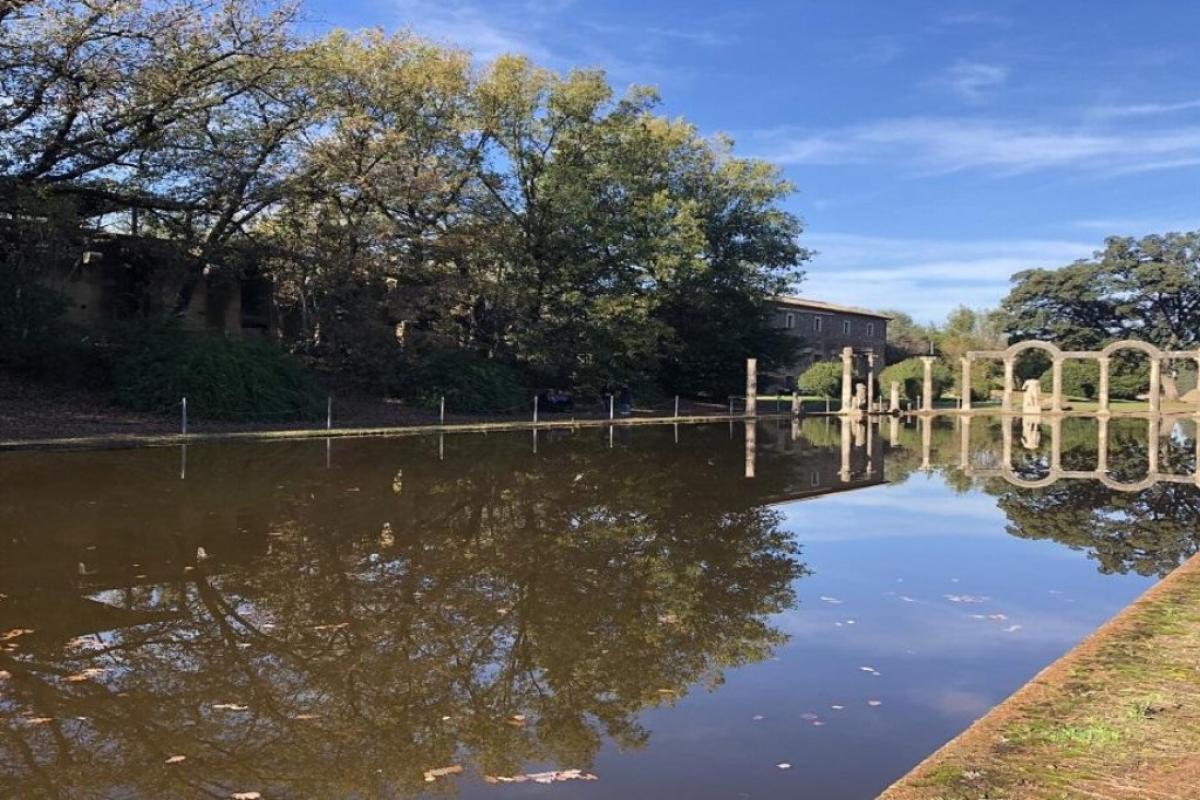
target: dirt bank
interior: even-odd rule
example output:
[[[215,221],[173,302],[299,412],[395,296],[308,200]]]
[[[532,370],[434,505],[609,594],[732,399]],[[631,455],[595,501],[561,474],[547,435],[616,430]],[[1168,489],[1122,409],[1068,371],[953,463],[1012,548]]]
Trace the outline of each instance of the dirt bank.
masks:
[[[1069,653],[887,790],[880,800],[1054,800],[1074,798],[1101,800],[1182,800],[1200,797],[1200,556],[1195,556]]]

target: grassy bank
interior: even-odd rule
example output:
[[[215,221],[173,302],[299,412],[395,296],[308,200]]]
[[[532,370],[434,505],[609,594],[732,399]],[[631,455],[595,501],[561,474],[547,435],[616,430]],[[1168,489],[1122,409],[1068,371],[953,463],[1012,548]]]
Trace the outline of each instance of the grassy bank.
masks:
[[[1200,798],[1200,556],[1196,556],[1175,571],[1080,645],[886,791],[880,800],[1058,800],[1065,797],[1112,800]]]

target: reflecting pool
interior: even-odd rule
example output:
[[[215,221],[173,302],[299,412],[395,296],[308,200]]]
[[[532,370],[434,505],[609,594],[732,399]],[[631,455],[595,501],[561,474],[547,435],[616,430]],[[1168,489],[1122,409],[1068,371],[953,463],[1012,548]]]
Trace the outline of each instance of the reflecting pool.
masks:
[[[1096,628],[1200,546],[1196,429],[1192,421],[936,419],[857,424],[816,418],[742,423],[204,446],[126,451],[0,454],[0,796],[87,798],[403,798],[415,796],[689,798],[870,798]]]

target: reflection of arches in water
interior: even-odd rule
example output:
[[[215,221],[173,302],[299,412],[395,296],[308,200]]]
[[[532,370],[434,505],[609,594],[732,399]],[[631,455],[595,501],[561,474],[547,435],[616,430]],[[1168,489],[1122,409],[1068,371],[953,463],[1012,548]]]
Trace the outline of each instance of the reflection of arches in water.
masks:
[[[964,474],[973,477],[1000,477],[1017,487],[1030,489],[1045,488],[1063,479],[1097,480],[1110,489],[1121,492],[1139,492],[1162,482],[1200,485],[1200,421],[1195,439],[1194,471],[1190,474],[1162,472],[1159,467],[1159,444],[1161,429],[1161,418],[1155,415],[1148,418],[1146,434],[1147,471],[1145,477],[1135,481],[1120,481],[1111,474],[1108,461],[1109,439],[1109,419],[1105,416],[1097,416],[1097,457],[1096,468],[1092,470],[1066,470],[1062,468],[1062,418],[1054,418],[1048,421],[1051,432],[1051,455],[1049,472],[1041,478],[1031,478],[1021,475],[1013,466],[1013,433],[1011,419],[1005,418],[1002,430],[1003,452],[1000,466],[986,469],[975,468],[971,463],[969,443],[970,419],[966,419],[960,430],[960,468]],[[1022,431],[1035,424],[1040,425],[1040,417],[1022,417]]]

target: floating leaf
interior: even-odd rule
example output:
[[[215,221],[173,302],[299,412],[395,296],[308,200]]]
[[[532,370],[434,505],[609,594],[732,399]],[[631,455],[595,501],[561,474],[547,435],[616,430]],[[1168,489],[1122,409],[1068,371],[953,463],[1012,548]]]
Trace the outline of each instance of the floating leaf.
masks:
[[[211,707],[216,710],[244,711],[248,709],[248,706],[236,703],[222,703],[218,704],[215,704]]]
[[[882,701],[873,699],[867,701],[867,705],[873,707],[877,707],[882,705]]]
[[[791,764],[786,762],[782,762],[776,765],[778,769],[785,770],[791,769]]]
[[[185,761],[187,757],[184,755],[174,755],[167,758],[164,763],[169,764],[174,764],[179,763]]]
[[[250,791],[248,792],[239,792],[232,794],[233,800],[261,800],[262,794],[256,791]]]
[[[425,782],[432,782],[441,777],[454,774],[458,774],[463,772],[463,767],[459,765],[453,765],[445,767],[432,769],[423,772]]]

